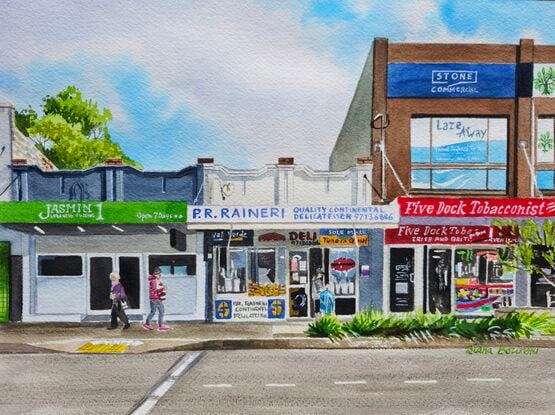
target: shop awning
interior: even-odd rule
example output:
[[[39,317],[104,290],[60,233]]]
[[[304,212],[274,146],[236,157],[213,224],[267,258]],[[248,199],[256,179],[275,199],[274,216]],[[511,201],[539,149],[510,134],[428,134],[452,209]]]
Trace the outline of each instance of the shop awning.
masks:
[[[152,224],[139,225],[129,224],[123,224],[89,225],[85,224],[77,225],[55,224],[3,224],[4,227],[28,234],[39,235],[59,235],[76,236],[99,235],[133,235],[156,234],[169,234],[172,229],[175,229],[186,234],[187,228],[185,224],[177,224],[162,224],[158,225]]]

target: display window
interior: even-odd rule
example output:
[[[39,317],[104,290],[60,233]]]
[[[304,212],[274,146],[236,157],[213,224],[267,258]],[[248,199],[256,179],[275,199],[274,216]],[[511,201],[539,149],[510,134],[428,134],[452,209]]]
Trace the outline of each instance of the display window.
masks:
[[[504,118],[436,117],[419,117],[411,119],[411,185],[413,189],[434,190],[474,190],[505,191],[507,187],[507,158],[508,120]]]
[[[503,248],[489,247],[469,247],[439,248],[434,247],[428,250],[428,279],[428,304],[430,312],[450,313],[452,309],[451,304],[451,284],[454,283],[455,300],[455,311],[464,314],[476,314],[491,313],[495,308],[512,306],[514,302],[514,273],[505,271],[499,260]]]
[[[179,277],[196,275],[196,255],[189,254],[191,255],[149,255],[149,273],[152,273],[155,267],[159,267],[161,271],[162,275]]]
[[[83,276],[83,259],[81,255],[39,255],[37,259],[38,271],[38,276],[52,277],[65,276]]]
[[[279,296],[285,294],[285,279],[279,276],[283,274],[278,271],[278,264],[276,248],[257,248],[239,247],[223,248],[217,248],[218,261],[219,267],[217,274],[216,292],[219,294],[247,294],[253,297],[260,297]]]

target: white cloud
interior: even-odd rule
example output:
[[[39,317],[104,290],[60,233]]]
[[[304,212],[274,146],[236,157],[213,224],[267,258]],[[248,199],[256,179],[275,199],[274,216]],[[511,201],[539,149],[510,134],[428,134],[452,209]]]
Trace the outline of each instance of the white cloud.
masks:
[[[243,1],[225,9],[220,1],[194,1],[185,3],[144,3],[112,2],[30,3],[24,8],[12,3],[4,19],[8,24],[0,25],[0,38],[4,46],[0,49],[0,63],[4,68],[21,69],[38,59],[50,62],[70,62],[83,55],[88,56],[82,69],[87,84],[98,89],[119,120],[125,117],[123,107],[104,74],[96,72],[97,66],[84,67],[97,57],[102,61],[127,57],[136,63],[144,66],[157,91],[171,96],[172,110],[185,105],[203,122],[218,127],[223,134],[233,140],[252,146],[255,163],[272,162],[279,156],[287,154],[320,168],[325,167],[348,106],[357,74],[345,74],[325,56],[326,45],[319,43],[319,27],[302,27],[300,15],[303,10],[290,5],[285,8],[271,8],[253,1]]]

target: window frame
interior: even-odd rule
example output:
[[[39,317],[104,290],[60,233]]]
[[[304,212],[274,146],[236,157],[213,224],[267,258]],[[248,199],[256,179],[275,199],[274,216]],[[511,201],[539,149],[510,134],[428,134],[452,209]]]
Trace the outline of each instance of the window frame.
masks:
[[[35,266],[36,264],[36,274],[37,278],[84,278],[86,275],[86,255],[81,253],[42,253],[36,253],[35,257],[36,259]],[[57,275],[46,275],[40,274],[40,257],[79,257],[81,260],[81,275],[69,275],[65,274]]]
[[[440,192],[451,193],[477,193],[500,194],[507,194],[508,190],[509,144],[510,133],[509,135],[510,119],[508,116],[496,115],[491,116],[443,115],[415,115],[410,118],[409,134],[410,180],[410,190],[416,193],[436,193]],[[486,150],[486,162],[482,163],[466,163],[462,162],[456,163],[433,163],[433,140],[432,125],[433,121],[440,119],[481,119],[486,120],[488,127]],[[476,188],[472,189],[468,188],[457,189],[443,188],[434,188],[433,184],[434,172],[447,170],[485,170],[485,184],[484,188]],[[429,154],[427,162],[413,162],[412,157],[413,137],[412,121],[416,119],[424,119],[429,120],[428,135]],[[490,146],[490,120],[504,120],[506,123],[505,127],[506,139],[506,155],[504,163],[492,162],[488,160],[490,156],[489,152]],[[503,189],[488,189],[495,171],[503,171],[505,176],[505,184]],[[417,171],[428,172],[427,178],[428,187],[414,187],[413,173]]]

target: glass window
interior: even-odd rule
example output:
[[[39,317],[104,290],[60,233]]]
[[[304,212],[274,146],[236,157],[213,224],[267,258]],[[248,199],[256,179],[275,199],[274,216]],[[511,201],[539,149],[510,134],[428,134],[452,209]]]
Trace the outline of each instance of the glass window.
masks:
[[[149,273],[152,273],[155,267],[159,267],[163,275],[179,276],[196,275],[196,255],[149,255]]]
[[[38,258],[38,276],[83,276],[83,261],[81,256],[75,255],[62,256],[60,255],[40,255]]]
[[[507,186],[506,174],[507,154],[507,118],[477,118],[425,117],[411,119],[411,172],[412,188],[417,189],[442,190],[505,190]]]
[[[537,121],[536,152],[536,174],[537,184],[540,190],[555,190],[554,178],[555,164],[555,146],[554,144],[555,130],[554,126],[555,120],[552,116],[547,118],[539,118]]]
[[[276,249],[270,248],[260,249],[235,247],[230,249],[224,248],[217,248],[219,268],[217,272],[217,293],[248,293],[249,296],[276,296],[285,294],[284,278],[277,269],[278,265]]]
[[[225,248],[218,248],[219,254],[219,263],[220,265],[217,276],[217,293],[242,293],[246,292],[247,260],[247,248],[242,248],[238,247],[229,249]]]
[[[357,260],[357,249],[330,249],[330,273],[333,291],[336,296],[354,296],[356,292],[355,289],[356,276],[358,267]]]

